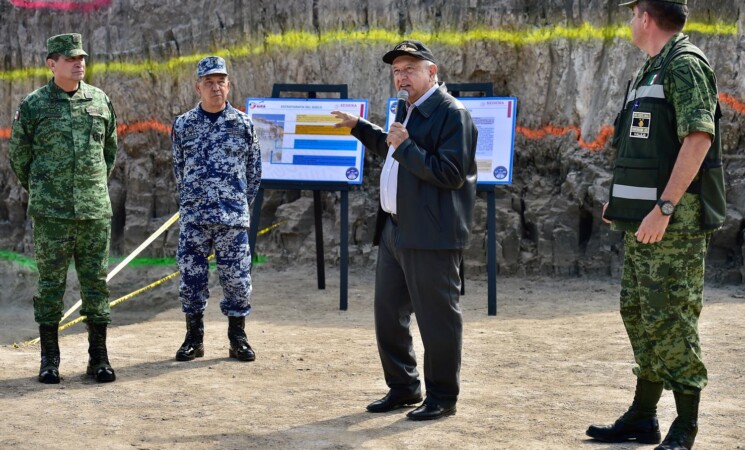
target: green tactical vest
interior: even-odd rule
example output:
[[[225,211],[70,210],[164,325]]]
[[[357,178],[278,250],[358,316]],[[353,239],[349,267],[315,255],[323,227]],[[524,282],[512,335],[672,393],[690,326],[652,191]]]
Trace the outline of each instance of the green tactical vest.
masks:
[[[608,206],[605,213],[606,219],[633,222],[640,222],[655,206],[668,182],[681,147],[677,132],[675,112],[671,104],[666,100],[663,85],[669,62],[681,54],[693,54],[709,65],[707,59],[699,49],[683,39],[670,51],[657,72],[644,78],[655,80],[647,86],[643,83],[627,94],[623,109],[616,118],[613,143],[617,153]],[[718,102],[715,114],[715,136],[698,174],[687,191],[698,195],[702,205],[701,222],[702,229],[713,229],[721,227],[726,217],[726,206],[719,121],[722,115]]]

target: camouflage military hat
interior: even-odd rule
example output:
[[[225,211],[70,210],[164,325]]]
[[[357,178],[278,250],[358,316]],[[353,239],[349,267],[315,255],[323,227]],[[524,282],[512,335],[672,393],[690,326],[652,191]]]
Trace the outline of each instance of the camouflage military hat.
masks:
[[[199,61],[197,68],[197,77],[200,78],[208,75],[215,74],[219,74],[228,75],[226,68],[226,63],[224,59],[220,57],[216,56],[210,56],[206,57]]]
[[[651,1],[656,1],[660,2],[673,3],[683,5],[687,5],[687,0],[648,0]],[[629,1],[626,1],[622,3],[619,4],[619,6],[628,6],[629,8],[633,8],[633,6],[640,0],[633,0]]]
[[[66,34],[63,34],[50,37],[47,41],[47,54],[50,55],[56,53],[68,57],[81,56],[88,56],[86,52],[82,49],[82,36],[77,33],[70,33]]]

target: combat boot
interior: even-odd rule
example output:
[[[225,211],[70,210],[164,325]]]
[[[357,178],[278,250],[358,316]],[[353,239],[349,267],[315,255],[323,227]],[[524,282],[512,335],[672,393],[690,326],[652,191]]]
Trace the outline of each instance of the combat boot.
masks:
[[[186,335],[183,343],[176,353],[176,360],[181,361],[189,361],[193,360],[197,357],[204,357],[204,348],[203,341],[204,333],[203,312],[193,314],[186,314]]]
[[[229,355],[231,358],[235,358],[241,361],[255,361],[255,354],[248,342],[245,332],[245,316],[238,317],[228,316],[229,321],[228,334],[230,345]]]
[[[611,425],[591,425],[585,433],[590,437],[599,441],[613,443],[632,441],[648,444],[656,444],[660,442],[661,438],[656,412],[656,407],[662,393],[663,387],[662,383],[655,383],[638,377],[634,399],[630,409]]]
[[[697,422],[700,397],[700,391],[694,394],[685,394],[678,392],[674,392],[677,413],[677,417],[673,422],[663,442],[654,450],[688,450],[692,449],[698,429]]]
[[[107,324],[95,324],[87,323],[89,347],[89,360],[86,373],[93,376],[99,382],[111,382],[115,381],[116,377],[115,373],[109,362],[108,357],[106,344]]]
[[[41,353],[41,357],[40,368],[38,378],[41,383],[48,384],[56,384],[60,383],[59,367],[60,363],[60,352],[58,342],[58,324],[52,325],[39,325]]]

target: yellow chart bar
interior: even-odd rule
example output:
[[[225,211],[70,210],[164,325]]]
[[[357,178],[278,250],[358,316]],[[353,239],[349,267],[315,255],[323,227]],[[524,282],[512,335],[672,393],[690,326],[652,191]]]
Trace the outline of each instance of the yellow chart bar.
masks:
[[[341,136],[343,135],[348,136],[350,133],[350,129],[342,127],[343,128],[336,128],[332,126],[316,125],[298,125],[295,130],[295,134],[302,135],[337,135]]]

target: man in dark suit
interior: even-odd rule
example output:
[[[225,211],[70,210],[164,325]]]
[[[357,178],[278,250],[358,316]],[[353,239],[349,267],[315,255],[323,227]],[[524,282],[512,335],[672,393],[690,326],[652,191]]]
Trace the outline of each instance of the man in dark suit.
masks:
[[[477,173],[475,158],[477,131],[470,114],[460,102],[448,94],[444,85],[437,80],[438,67],[430,50],[419,41],[408,40],[400,43],[384,55],[383,61],[391,66],[395,90],[408,92],[407,112],[402,123],[393,123],[387,132],[361,118],[339,111],[331,112],[340,120],[335,126],[351,128],[351,133],[372,152],[386,160],[380,178],[380,208],[374,241],[379,247],[376,275],[374,310],[377,342],[386,382],[390,389],[386,396],[368,405],[369,412],[385,412],[421,402],[422,394],[410,330],[411,314],[415,312],[425,351],[424,366],[426,397],[421,406],[407,414],[411,420],[431,420],[454,414],[459,392],[459,373],[461,364],[462,322],[459,300],[461,282],[459,270],[472,225]]]

